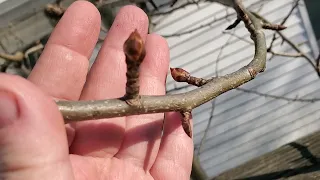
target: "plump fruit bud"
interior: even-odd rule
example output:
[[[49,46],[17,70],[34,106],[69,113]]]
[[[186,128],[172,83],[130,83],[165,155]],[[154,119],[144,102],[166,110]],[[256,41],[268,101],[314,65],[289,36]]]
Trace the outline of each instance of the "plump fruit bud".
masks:
[[[131,33],[127,40],[125,41],[124,46],[124,52],[127,57],[127,60],[137,62],[142,62],[146,54],[144,44],[142,39],[140,35],[136,29],[135,31]]]
[[[190,77],[190,73],[181,68],[170,68],[171,74],[174,80],[178,82],[187,82],[188,78]]]

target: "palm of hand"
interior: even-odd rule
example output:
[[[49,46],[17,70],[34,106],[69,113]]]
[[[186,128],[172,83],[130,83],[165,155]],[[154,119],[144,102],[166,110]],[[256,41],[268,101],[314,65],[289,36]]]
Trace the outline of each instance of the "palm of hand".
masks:
[[[40,59],[28,79],[43,91],[56,99],[83,100],[104,99],[121,97],[125,92],[125,74],[126,66],[122,47],[125,40],[134,29],[138,29],[139,33],[145,38],[147,55],[141,66],[140,77],[140,93],[146,95],[160,95],[165,94],[165,80],[169,62],[169,52],[168,47],[164,39],[154,34],[147,35],[148,20],[146,15],[138,8],[131,6],[122,8],[116,18],[93,66],[87,75],[88,61],[97,40],[100,29],[100,16],[95,7],[84,1],[77,1],[67,11],[56,27]],[[66,125],[67,137],[64,132],[54,134],[56,141],[65,145],[51,155],[63,162],[65,169],[58,175],[62,177],[64,172],[77,180],[94,179],[189,179],[191,168],[193,145],[192,141],[184,132],[181,126],[179,113],[166,113],[164,118],[164,114],[152,114],[74,123]],[[56,110],[52,116],[63,121]],[[49,150],[54,146],[50,144],[45,149]],[[162,127],[164,127],[163,135],[161,135]]]

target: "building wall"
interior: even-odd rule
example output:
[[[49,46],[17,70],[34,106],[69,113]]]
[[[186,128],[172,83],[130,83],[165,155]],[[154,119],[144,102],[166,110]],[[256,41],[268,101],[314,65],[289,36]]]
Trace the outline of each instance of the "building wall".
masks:
[[[273,150],[291,141],[309,134],[320,129],[320,108],[319,103],[309,103],[293,102],[260,96],[255,94],[233,90],[216,98],[212,121],[207,135],[207,139],[200,154],[200,161],[209,176],[214,176],[229,169],[237,166],[251,159]],[[158,24],[153,28],[155,32],[162,35],[179,34],[213,21],[229,14],[228,20],[217,21],[210,26],[184,35],[166,38],[170,47],[171,67],[181,67],[198,77],[210,77],[230,73],[249,63],[253,56],[254,48],[247,32],[242,23],[234,30],[229,32],[234,33],[237,37],[223,32],[235,19],[234,11],[217,4],[202,3],[198,6],[190,6],[166,16],[154,18],[153,22]],[[320,96],[319,90],[320,84],[319,78],[307,61],[301,58],[274,57],[271,61],[267,61],[267,68],[265,72],[258,76],[252,81],[242,86],[243,88],[273,95],[295,98],[314,98]],[[295,10],[285,25],[289,27],[282,32],[312,58],[319,54],[316,41],[302,0],[302,5]],[[267,1],[247,0],[244,5],[249,6],[254,4],[251,9],[257,11],[267,19],[278,24],[289,12],[293,4],[293,0],[277,0]],[[207,103],[193,111],[194,123],[194,139],[197,152],[212,111],[212,103]],[[167,90],[172,93],[182,92],[193,89],[195,87],[188,87],[181,90],[174,91],[175,88],[180,88],[187,85],[180,83],[175,83],[168,74]],[[281,44],[281,40],[276,40],[274,51],[280,52],[295,53],[287,43]],[[269,47],[273,32],[266,29],[267,44]]]

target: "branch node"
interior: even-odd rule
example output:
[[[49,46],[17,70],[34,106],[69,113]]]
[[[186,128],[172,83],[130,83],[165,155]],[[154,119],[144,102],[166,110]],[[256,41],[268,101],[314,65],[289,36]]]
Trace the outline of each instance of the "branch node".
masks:
[[[190,76],[187,82],[187,83],[195,86],[200,87],[208,83],[209,81],[205,79],[201,78],[193,77],[195,76]]]
[[[252,21],[248,15],[246,11],[242,6],[240,1],[239,0],[235,0],[235,10],[237,11],[238,15],[238,17],[240,17],[244,23],[246,28],[247,28],[251,35],[255,34],[255,31],[257,27],[255,27],[255,26],[252,22]]]
[[[257,70],[256,72],[252,67],[248,67],[247,69],[252,79],[254,79],[258,73],[257,74]]]
[[[142,108],[143,106],[142,102],[141,101],[141,96],[136,97],[138,98],[130,99],[124,99],[126,98],[125,96],[123,100],[130,106],[138,108]]]

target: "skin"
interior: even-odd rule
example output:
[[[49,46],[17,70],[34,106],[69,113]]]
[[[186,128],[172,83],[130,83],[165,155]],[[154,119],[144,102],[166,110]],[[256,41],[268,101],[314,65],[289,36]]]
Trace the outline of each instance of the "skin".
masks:
[[[193,141],[185,133],[181,125],[179,113],[153,114],[81,122],[65,125],[61,115],[53,99],[78,100],[92,100],[121,97],[125,94],[126,70],[125,57],[123,51],[123,43],[133,30],[137,29],[145,41],[147,54],[141,66],[140,81],[140,94],[147,95],[165,95],[165,82],[169,64],[169,49],[165,39],[155,34],[147,34],[148,28],[148,19],[145,13],[137,7],[131,6],[126,6],[121,9],[116,18],[93,66],[88,73],[89,59],[97,41],[100,28],[100,15],[97,9],[87,1],[76,1],[67,10],[53,32],[38,62],[28,78],[28,80],[8,74],[0,74],[0,98],[4,104],[9,96],[15,103],[7,103],[4,109],[14,111],[13,116],[0,115],[0,169],[0,179],[73,179],[78,180],[127,179],[190,179],[193,151]],[[161,137],[162,126],[164,131]]]

